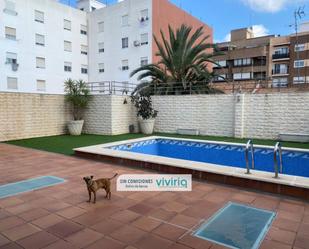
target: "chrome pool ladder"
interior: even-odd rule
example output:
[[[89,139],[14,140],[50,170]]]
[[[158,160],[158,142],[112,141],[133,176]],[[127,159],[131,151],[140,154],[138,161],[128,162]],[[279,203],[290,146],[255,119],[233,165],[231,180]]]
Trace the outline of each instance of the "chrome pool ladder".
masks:
[[[246,166],[246,170],[247,168],[246,174],[250,174],[249,157],[249,148],[251,151],[251,166],[253,170],[255,167],[254,153],[254,149],[252,140],[248,140],[248,141],[245,148],[245,152]]]
[[[282,147],[280,142],[278,142],[275,144],[274,151],[274,164],[275,178],[278,178],[279,172],[279,170],[281,174],[283,169],[282,156]],[[278,165],[277,153],[278,155],[279,153],[279,157],[280,169],[279,168]]]

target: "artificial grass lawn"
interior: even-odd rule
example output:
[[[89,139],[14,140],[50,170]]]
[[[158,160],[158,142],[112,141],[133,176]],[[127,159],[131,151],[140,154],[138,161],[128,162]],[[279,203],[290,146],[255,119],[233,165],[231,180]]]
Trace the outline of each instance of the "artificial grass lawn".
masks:
[[[25,147],[32,148],[40,150],[64,154],[67,155],[71,155],[74,153],[72,149],[75,148],[99,144],[144,137],[146,136],[142,134],[127,134],[123,135],[116,135],[112,136],[104,135],[85,135],[77,136],[61,135],[57,136],[43,137],[20,140],[10,141],[6,143]],[[239,143],[246,143],[248,139],[243,139],[226,137],[206,136],[194,136],[160,133],[155,134],[156,135],[164,136],[168,137],[185,138],[220,141]],[[309,149],[309,143],[302,143],[284,142],[281,144],[285,147],[289,147]],[[269,140],[253,139],[254,144],[267,145],[274,146],[277,141]]]

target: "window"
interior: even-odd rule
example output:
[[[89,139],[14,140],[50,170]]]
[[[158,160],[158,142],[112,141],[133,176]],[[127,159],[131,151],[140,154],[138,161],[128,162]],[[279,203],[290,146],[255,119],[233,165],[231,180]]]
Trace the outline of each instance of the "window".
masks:
[[[300,52],[305,50],[305,44],[296,44],[295,47],[295,52]]]
[[[234,73],[233,75],[233,79],[236,80],[252,79],[251,78],[251,73]]]
[[[141,34],[141,45],[147,45],[148,43],[148,33],[143,33],[145,34]]]
[[[275,78],[274,80],[273,78],[272,85],[274,87],[286,87],[288,84],[288,78]]]
[[[37,91],[45,91],[46,89],[46,81],[44,80],[37,80]]]
[[[17,13],[15,9],[15,2],[8,0],[6,0],[5,3],[4,13],[12,15],[17,15]]]
[[[35,21],[40,23],[44,23],[44,12],[43,12],[36,10],[35,11]]]
[[[72,43],[69,41],[64,41],[64,51],[66,51],[71,52],[72,50]]]
[[[293,83],[296,84],[301,84],[305,83],[305,77],[301,76],[299,77],[293,77]]]
[[[100,63],[98,64],[99,72],[99,73],[103,73],[105,71],[104,67],[104,63]]]
[[[69,20],[64,19],[64,29],[70,31],[71,31],[71,21]]]
[[[141,22],[147,21],[149,18],[148,9],[143,9],[145,10],[141,10],[140,14],[141,12]]]
[[[148,57],[142,57],[141,60],[141,66],[149,65],[148,64]]]
[[[88,47],[85,45],[81,45],[81,54],[87,55],[88,53]]]
[[[273,74],[287,74],[288,72],[288,65],[286,64],[274,64],[273,67]]]
[[[226,67],[227,63],[226,65],[226,60],[222,60],[220,61],[215,62],[220,65],[218,66],[220,67]],[[217,66],[216,64],[215,66]]]
[[[98,25],[98,32],[104,32],[104,22],[99,22]]]
[[[12,64],[17,63],[17,54],[15,53],[7,52],[6,55],[6,64]]]
[[[87,26],[83,25],[81,25],[80,29],[80,33],[84,35],[87,35]]]
[[[93,11],[97,10],[96,9],[96,8],[92,6],[91,9]]]
[[[129,70],[128,60],[122,60],[122,71],[124,71]]]
[[[83,74],[87,74],[88,72],[88,66],[86,65],[81,65],[81,73]]]
[[[297,60],[295,61],[294,62],[294,68],[300,68],[305,67],[305,61],[303,60]]]
[[[41,46],[45,46],[45,39],[44,35],[36,34],[35,37],[35,44]]]
[[[45,58],[41,57],[36,57],[36,68],[39,68],[44,69],[45,67]]]
[[[245,58],[241,59],[234,59],[234,66],[246,66],[251,65],[251,58]]]
[[[123,17],[122,15],[122,26],[128,26],[129,24],[129,16],[128,15],[124,15]]]
[[[274,54],[277,55],[288,54],[289,52],[289,48],[287,47],[282,47],[275,49]]]
[[[104,51],[104,42],[100,42],[99,44],[98,42],[98,49],[99,53],[103,53]]]
[[[5,27],[5,36],[7,39],[16,40],[16,29],[14,28],[9,27]]]
[[[122,48],[128,48],[128,37],[124,38],[122,38]]]
[[[18,81],[16,77],[7,77],[7,89],[16,90],[18,89]]]
[[[64,71],[67,72],[71,72],[72,70],[72,63],[70,62],[64,62]]]

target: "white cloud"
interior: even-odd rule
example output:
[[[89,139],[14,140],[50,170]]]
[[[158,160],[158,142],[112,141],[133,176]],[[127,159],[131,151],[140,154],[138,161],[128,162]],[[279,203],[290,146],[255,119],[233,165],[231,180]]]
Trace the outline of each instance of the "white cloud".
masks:
[[[268,12],[273,13],[277,12],[281,10],[289,4],[302,3],[308,2],[308,0],[241,0],[243,3],[247,5],[252,9],[256,11],[264,12]]]
[[[254,37],[258,37],[265,36],[269,35],[269,31],[264,25],[260,24],[258,25],[254,25],[252,26]],[[222,42],[227,42],[231,40],[231,34],[229,33],[221,40],[216,40],[214,41],[219,43]]]
[[[254,37],[258,37],[265,36],[269,35],[269,30],[263,25],[254,25],[252,26]]]

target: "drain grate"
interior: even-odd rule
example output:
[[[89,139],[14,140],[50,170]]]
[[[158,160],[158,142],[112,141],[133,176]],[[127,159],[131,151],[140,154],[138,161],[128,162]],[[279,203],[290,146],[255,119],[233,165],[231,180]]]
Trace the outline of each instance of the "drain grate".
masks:
[[[26,192],[43,188],[51,186],[65,182],[65,179],[53,176],[40,176],[42,177],[33,178],[22,181],[7,184],[3,185],[0,186],[0,199],[11,196]]]
[[[200,227],[194,234],[194,236],[231,248],[250,249],[257,249],[265,236],[275,216],[275,213],[267,210],[259,209],[249,206],[230,202]]]

